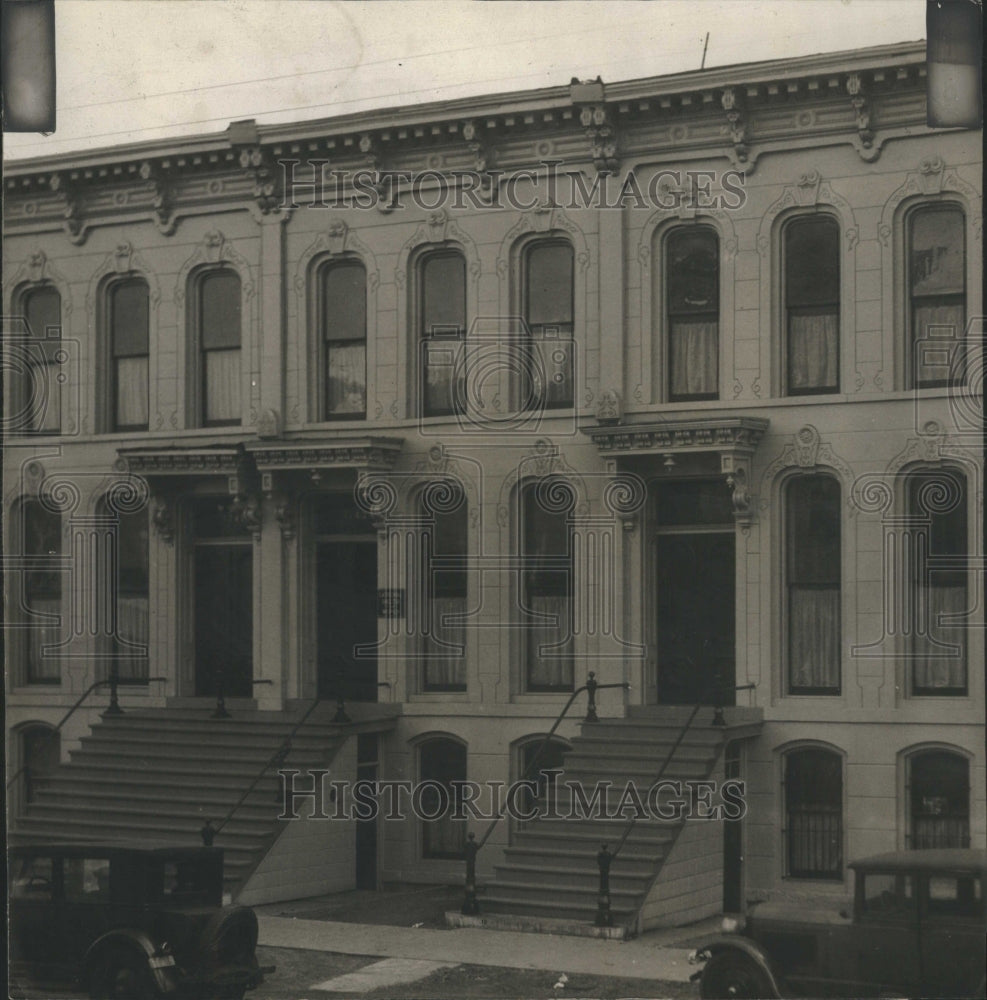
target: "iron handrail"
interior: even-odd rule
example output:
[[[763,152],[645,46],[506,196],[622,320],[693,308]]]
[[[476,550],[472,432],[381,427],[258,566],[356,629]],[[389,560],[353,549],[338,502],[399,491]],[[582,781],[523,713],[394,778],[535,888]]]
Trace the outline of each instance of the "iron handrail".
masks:
[[[249,786],[220,822],[218,826],[212,826],[211,820],[207,819],[204,825],[200,830],[200,834],[206,846],[211,846],[214,838],[227,824],[256,787],[272,765],[283,763],[292,750],[292,742],[294,738],[321,702],[321,696],[316,697],[279,746],[263,765],[257,773]]]
[[[120,682],[115,674],[109,678],[92,682],[80,696],[58,723],[47,734],[41,746],[46,746],[55,736],[59,734],[63,727],[88,697],[96,688],[109,685],[113,688]],[[17,779],[23,774],[28,772],[31,767],[27,764],[23,764],[8,780],[5,787],[8,792]],[[147,677],[148,683],[166,681],[165,677]],[[117,701],[113,692],[113,704]]]
[[[672,746],[662,763],[657,775],[651,784],[652,788],[661,780],[671,761],[692,725],[701,708],[708,707],[705,697],[713,693],[718,694],[727,691],[753,690],[756,686],[752,683],[741,685],[729,685],[715,686],[705,689],[704,698],[696,702]],[[624,845],[638,819],[638,815],[633,815],[627,823],[622,836],[615,849],[609,855],[611,861],[615,858]],[[714,725],[722,725],[721,719],[722,705],[715,705]]]

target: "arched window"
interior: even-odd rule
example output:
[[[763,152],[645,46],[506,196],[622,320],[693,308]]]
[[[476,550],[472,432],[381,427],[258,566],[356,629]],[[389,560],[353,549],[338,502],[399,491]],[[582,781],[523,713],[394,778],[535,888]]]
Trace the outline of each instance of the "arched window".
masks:
[[[908,846],[915,849],[961,847],[969,847],[970,841],[969,762],[964,756],[945,750],[929,750],[913,754],[907,759],[908,775],[908,825],[907,840]]]
[[[22,302],[30,340],[27,359],[28,368],[18,402],[18,410],[27,416],[25,430],[37,433],[58,434],[61,428],[60,386],[57,377],[59,364],[56,357],[61,346],[61,297],[52,285],[42,285],[30,289],[23,295]]]
[[[419,298],[418,337],[421,348],[421,412],[423,416],[440,416],[463,412],[465,401],[465,370],[462,352],[466,329],[466,263],[463,254],[456,250],[443,250],[428,254],[418,264],[418,288]]]
[[[668,235],[666,243],[666,283],[668,400],[674,401],[714,399],[718,397],[719,323],[719,260],[718,241],[715,232],[705,227],[678,228]]]
[[[520,596],[520,609],[524,617],[523,633],[527,691],[571,691],[573,686],[573,563],[571,519],[576,498],[570,486],[559,478],[528,483],[522,488],[520,529],[522,562]]]
[[[838,223],[831,217],[825,215],[800,216],[790,221],[784,228],[784,292],[786,335],[786,395],[838,392],[839,386],[840,239]]]
[[[44,508],[36,499],[23,504],[24,551],[31,567],[23,572],[24,600],[29,626],[26,630],[26,679],[29,684],[60,684],[60,667],[58,658],[51,648],[58,646],[62,635],[61,617],[63,579],[60,563],[62,552],[62,528],[60,515]]]
[[[109,351],[109,377],[110,389],[107,425],[110,430],[121,431],[126,430],[139,431],[148,429],[149,406],[149,287],[143,278],[129,278],[112,284],[108,291]]]
[[[325,420],[362,419],[366,418],[367,380],[367,276],[363,264],[355,260],[344,260],[326,265],[320,272],[319,329],[323,355],[323,383],[322,415]]]
[[[418,748],[420,780],[422,784],[421,804],[422,856],[427,859],[462,859],[466,840],[466,819],[453,816],[457,799],[453,782],[465,782],[467,772],[467,749],[461,742],[445,737],[436,737],[422,742]]]
[[[912,532],[910,585],[912,688],[915,695],[965,695],[967,691],[967,632],[959,618],[967,611],[967,568],[969,564],[967,536],[967,488],[965,476],[957,470],[929,470],[916,471],[908,479],[909,526]]]
[[[789,877],[817,879],[843,879],[843,761],[838,753],[820,748],[805,748],[789,751],[783,758],[784,775],[785,825],[784,831],[786,872]]]
[[[19,805],[21,809],[34,802],[39,791],[45,788],[50,777],[60,760],[60,733],[48,724],[34,723],[24,726],[17,731],[18,747],[18,766],[23,769],[20,780]]]
[[[918,389],[965,382],[964,358],[960,349],[965,334],[966,306],[965,216],[957,205],[943,204],[923,207],[910,214],[908,221],[908,285],[911,346],[912,384]]]
[[[539,241],[528,246],[524,253],[524,317],[534,345],[536,370],[530,404],[542,409],[572,407],[574,399],[573,341],[574,323],[574,293],[573,289],[574,259],[573,248],[568,241],[555,239]]]
[[[460,485],[449,480],[431,483],[422,496],[421,513],[426,526],[422,536],[424,572],[420,590],[426,617],[423,639],[423,691],[466,691],[465,632],[465,616],[467,608],[467,550],[468,528],[466,499]]]
[[[241,347],[242,329],[240,276],[229,268],[207,271],[197,276],[197,298],[196,320],[198,355],[199,422],[204,426],[238,425],[242,419],[241,386]]]
[[[839,694],[841,689],[841,639],[840,616],[841,590],[841,523],[840,484],[829,475],[815,474],[792,478],[786,489],[786,549],[788,694]]]
[[[557,775],[549,772],[564,771],[564,756],[570,749],[569,743],[561,739],[553,737],[544,743],[544,736],[533,736],[524,740],[518,748],[517,775],[519,780],[533,781],[537,786],[537,793],[533,795],[527,788],[523,789],[517,803],[519,812],[523,815],[539,809],[539,803],[546,804],[546,797],[557,786]]]

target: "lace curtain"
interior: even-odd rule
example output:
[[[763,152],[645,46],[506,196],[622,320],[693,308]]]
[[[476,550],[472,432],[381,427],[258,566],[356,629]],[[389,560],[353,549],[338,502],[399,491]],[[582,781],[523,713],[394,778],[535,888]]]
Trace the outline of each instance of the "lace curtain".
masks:
[[[535,690],[547,688],[571,691],[573,684],[572,639],[570,625],[570,598],[566,595],[529,595],[526,604],[532,619],[526,627],[528,678],[528,687]]]
[[[457,376],[460,382],[463,377],[457,366],[463,346],[461,340],[448,338],[425,341],[426,363],[424,394],[424,411],[426,415],[434,414],[439,415],[455,412],[462,396],[456,384]]]
[[[57,655],[43,653],[44,648],[57,646],[62,639],[62,626],[57,617],[61,612],[61,599],[57,597],[35,597],[30,600],[30,609],[33,614],[30,627],[26,630],[28,650],[28,683],[58,683],[60,679],[60,667]],[[39,621],[42,615],[54,616],[52,621]]]
[[[127,654],[125,659],[118,660],[118,673],[121,679],[145,682],[148,676],[148,657],[146,652],[142,655],[132,647],[137,646],[147,650],[149,637],[149,617],[148,598],[144,596],[123,597],[119,596],[117,602],[117,631],[119,638],[126,641],[129,645],[119,647],[120,652]]]
[[[962,303],[938,305],[917,303],[914,308],[913,328],[916,342],[915,381],[917,385],[948,381],[960,381],[964,374],[954,357],[964,335],[965,319],[965,309]]]
[[[812,314],[808,315],[790,314],[788,352],[789,390],[794,391],[825,388],[835,388],[838,384],[837,360],[838,356],[838,316],[834,314]]]
[[[426,690],[445,689],[466,689],[465,645],[466,639],[465,621],[466,597],[435,597],[430,600],[430,634],[424,637],[424,651],[425,656],[424,683]]]
[[[366,410],[366,353],[364,341],[353,341],[329,344],[327,354],[327,416],[333,416],[363,414]]]
[[[967,610],[966,586],[916,586],[915,591],[915,622],[926,629],[926,634],[915,636],[913,642],[913,683],[916,690],[966,689],[965,631],[962,627],[939,624],[940,616],[959,615]],[[947,644],[960,648],[951,650],[943,647]]]
[[[148,356],[120,357],[116,361],[117,368],[116,401],[116,427],[146,427],[148,423],[149,408],[148,401]]]
[[[671,367],[671,379],[670,392],[672,396],[716,395],[717,391],[718,371],[718,323],[706,321],[691,322],[677,321],[672,324],[670,349]]]
[[[839,608],[840,588],[814,588],[791,586],[790,591],[789,614],[789,651],[790,690],[840,690]]]
[[[241,420],[240,349],[207,351],[205,355],[205,395],[204,418],[206,422],[220,422],[237,421]]]

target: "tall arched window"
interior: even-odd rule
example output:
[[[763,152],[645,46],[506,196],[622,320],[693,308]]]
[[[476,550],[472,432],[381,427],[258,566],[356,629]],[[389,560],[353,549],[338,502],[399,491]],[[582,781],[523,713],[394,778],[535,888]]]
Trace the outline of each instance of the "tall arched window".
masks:
[[[323,355],[323,384],[322,415],[325,420],[363,419],[366,415],[367,381],[367,276],[363,264],[356,260],[343,260],[324,266],[320,272],[319,329]]]
[[[540,241],[527,247],[524,253],[524,317],[533,342],[536,372],[532,373],[533,393],[532,404],[544,409],[572,407],[574,399],[573,341],[574,323],[574,252],[569,241],[554,239]]]
[[[466,819],[454,817],[457,798],[454,782],[465,782],[467,773],[467,751],[465,745],[456,740],[445,737],[436,737],[422,742],[418,749],[420,780],[422,784],[421,807],[422,857],[428,859],[462,859],[466,839]]]
[[[917,389],[963,383],[965,374],[961,349],[966,323],[966,303],[965,216],[957,205],[942,204],[922,207],[910,214],[908,222],[908,278],[911,345],[912,383]]]
[[[967,488],[965,475],[955,469],[929,470],[913,472],[908,481],[909,526],[912,532],[910,588],[912,686],[914,695],[964,695],[967,691],[967,631],[960,617],[968,610],[967,579],[968,556],[967,525]]]
[[[61,428],[60,385],[57,379],[59,365],[56,357],[61,347],[61,297],[52,285],[42,285],[30,289],[23,295],[22,302],[30,339],[27,361],[28,367],[18,402],[18,411],[26,415],[25,428],[29,432],[58,434]]]
[[[567,691],[573,688],[573,561],[571,521],[575,498],[572,488],[559,478],[526,483],[521,492],[521,514],[520,525],[522,562],[520,596],[520,609],[523,615],[524,657],[526,668],[526,690],[531,691]]]
[[[241,349],[242,329],[240,277],[234,270],[225,269],[205,271],[197,277],[197,299],[196,322],[198,349],[198,367],[199,421],[202,426],[238,425],[242,419],[241,386]]]
[[[964,756],[945,750],[929,750],[912,754],[907,761],[908,807],[908,821],[907,844],[912,849],[962,847],[970,846],[969,762]]]
[[[843,879],[843,762],[839,753],[821,748],[805,748],[789,751],[783,758],[784,775],[785,825],[784,831],[786,872],[789,877],[816,879]]]
[[[546,796],[550,793],[554,794],[558,776],[554,772],[564,770],[564,756],[571,749],[568,743],[560,738],[553,737],[545,741],[544,736],[533,736],[522,741],[518,747],[517,766],[517,778],[532,782],[537,786],[537,791],[533,796],[525,786],[517,802],[521,815],[533,812],[547,804]]]
[[[788,694],[839,694],[841,689],[841,524],[840,485],[831,475],[815,474],[793,478],[786,486],[786,549]]]
[[[468,528],[466,499],[460,484],[449,481],[436,481],[424,491],[421,502],[423,520],[426,526],[422,536],[424,573],[420,588],[426,617],[423,637],[423,690],[428,691],[466,691],[465,624],[467,593],[467,550]]]
[[[59,564],[62,553],[62,528],[60,516],[44,507],[36,499],[23,504],[24,551],[30,566],[22,575],[24,606],[28,616],[26,635],[26,681],[31,684],[60,684],[60,660],[51,649],[59,644],[62,634],[61,624],[63,575]]]
[[[109,351],[109,392],[107,425],[110,430],[120,431],[129,430],[134,431],[147,430],[149,415],[149,290],[147,282],[141,278],[129,278],[112,284],[108,291]]]
[[[463,412],[465,400],[465,368],[462,353],[466,329],[466,263],[462,252],[450,249],[430,253],[422,258],[418,266],[418,287],[419,301],[418,332],[421,354],[421,413],[425,416],[440,416]]]
[[[705,227],[675,229],[666,239],[666,282],[668,399],[675,401],[714,399],[718,397],[719,325],[719,260],[718,241],[715,232]]]
[[[838,392],[839,387],[840,240],[838,223],[828,215],[797,216],[784,227],[784,290],[786,337],[786,395]]]

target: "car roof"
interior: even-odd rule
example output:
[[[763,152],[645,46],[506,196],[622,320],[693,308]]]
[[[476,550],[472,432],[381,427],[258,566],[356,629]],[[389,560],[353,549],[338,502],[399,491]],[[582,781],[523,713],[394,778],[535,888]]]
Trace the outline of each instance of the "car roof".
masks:
[[[222,847],[209,847],[154,841],[132,840],[121,839],[116,841],[105,840],[90,842],[35,842],[8,847],[8,855],[18,857],[38,855],[59,855],[67,857],[82,857],[163,856],[189,858],[222,854]]]
[[[983,872],[987,871],[987,850],[972,848],[937,848],[929,849],[896,851],[857,860],[850,863],[849,867],[860,870],[942,872]]]

